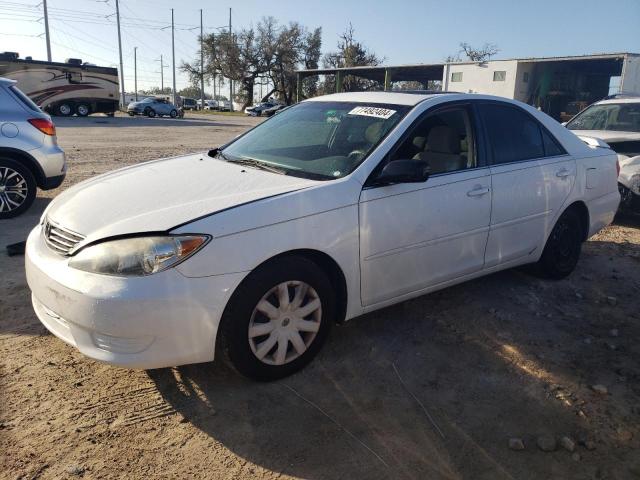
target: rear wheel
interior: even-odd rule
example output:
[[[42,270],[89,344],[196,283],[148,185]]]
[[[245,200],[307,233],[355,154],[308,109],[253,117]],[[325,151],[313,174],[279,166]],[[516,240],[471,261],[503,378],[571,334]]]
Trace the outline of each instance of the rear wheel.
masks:
[[[78,104],[76,108],[76,112],[78,116],[85,117],[89,115],[90,113],[90,107],[86,104],[80,103],[82,104]]]
[[[156,111],[150,108],[146,111],[148,117],[152,118],[156,117]]]
[[[300,370],[317,354],[325,340],[335,319],[336,304],[335,295],[327,275],[313,262],[303,257],[291,256],[266,265],[251,273],[235,292],[224,312],[219,333],[219,347],[225,357],[239,372],[248,377],[263,381],[281,378]]]
[[[63,116],[69,116],[73,114],[73,108],[71,104],[67,103],[61,103],[56,107],[55,111],[58,115]]]
[[[548,239],[541,257],[537,265],[539,273],[545,277],[555,279],[562,279],[569,275],[575,268],[580,256],[583,238],[580,219],[576,212],[572,210],[567,210],[561,215],[553,229]]]
[[[36,195],[36,181],[31,171],[22,164],[14,160],[6,158],[0,158],[0,219],[5,219],[17,216],[25,212],[32,204]]]

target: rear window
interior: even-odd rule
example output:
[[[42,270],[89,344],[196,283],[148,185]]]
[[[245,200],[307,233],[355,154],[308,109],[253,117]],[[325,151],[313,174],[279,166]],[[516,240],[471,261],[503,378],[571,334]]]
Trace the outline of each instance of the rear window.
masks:
[[[36,112],[41,112],[40,108],[27,96],[20,90],[14,85],[9,87],[9,89],[18,99],[24,105],[29,109]]]

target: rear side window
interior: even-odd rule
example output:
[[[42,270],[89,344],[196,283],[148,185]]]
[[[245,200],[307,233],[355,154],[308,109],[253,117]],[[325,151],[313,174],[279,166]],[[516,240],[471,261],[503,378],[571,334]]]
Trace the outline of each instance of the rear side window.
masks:
[[[566,154],[566,152],[545,128],[541,126],[541,132],[542,132],[545,154],[546,157],[562,155]]]
[[[36,112],[41,112],[40,108],[27,96],[23,92],[13,85],[8,87],[9,89],[20,102],[29,109]]]
[[[560,155],[564,153],[546,130],[532,117],[516,107],[494,104],[481,104],[479,110],[487,132],[489,142],[493,152],[493,164],[501,164],[539,158],[546,156]]]

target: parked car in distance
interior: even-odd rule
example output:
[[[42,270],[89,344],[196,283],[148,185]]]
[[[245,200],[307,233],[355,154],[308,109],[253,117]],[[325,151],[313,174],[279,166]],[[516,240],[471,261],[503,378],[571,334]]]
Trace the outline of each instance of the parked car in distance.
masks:
[[[605,142],[617,153],[620,166],[618,181],[621,198],[620,209],[640,213],[640,96],[634,96],[620,95],[597,102],[582,111],[567,123],[566,127],[578,134],[597,138]]]
[[[130,116],[139,115],[145,115],[151,118],[158,116],[169,116],[172,118],[176,118],[181,116],[181,112],[179,108],[166,99],[150,97],[138,102],[131,102],[127,108],[127,112]]]
[[[55,127],[49,115],[45,113],[27,96],[17,88],[16,81],[0,77],[0,219],[6,219],[22,214],[32,205],[38,188],[45,190],[56,188],[63,182],[66,172],[65,154],[57,143]]]
[[[570,274],[578,262],[583,242],[612,221],[620,199],[616,183],[616,154],[608,148],[590,146],[542,112],[518,101],[476,94],[413,94],[394,92],[358,92],[311,98],[289,108],[223,146],[210,152],[154,161],[101,175],[67,189],[52,201],[26,242],[26,272],[35,310],[42,323],[54,334],[94,359],[134,368],[157,368],[213,360],[217,352],[243,374],[261,380],[280,378],[299,370],[318,353],[333,324],[476,277],[524,264],[534,264],[541,275],[560,279]],[[177,171],[187,188],[175,188]]]
[[[197,111],[199,108],[198,103],[195,99],[183,97],[185,98],[182,99],[183,103],[183,107],[182,105],[183,110],[190,110]]]
[[[205,105],[204,110],[226,111],[230,111],[230,102],[225,100],[205,100]]]
[[[281,109],[285,107],[285,105],[273,101],[263,102],[246,108],[245,113],[250,116],[268,116],[272,115]]]

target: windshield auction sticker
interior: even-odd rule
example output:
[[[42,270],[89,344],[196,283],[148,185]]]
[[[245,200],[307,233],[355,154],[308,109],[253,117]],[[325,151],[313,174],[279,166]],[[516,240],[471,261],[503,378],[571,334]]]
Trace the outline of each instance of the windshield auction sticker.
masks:
[[[351,115],[356,115],[372,117],[386,119],[388,119],[396,113],[396,111],[390,109],[382,108],[367,106],[360,106],[352,109],[348,114]]]

